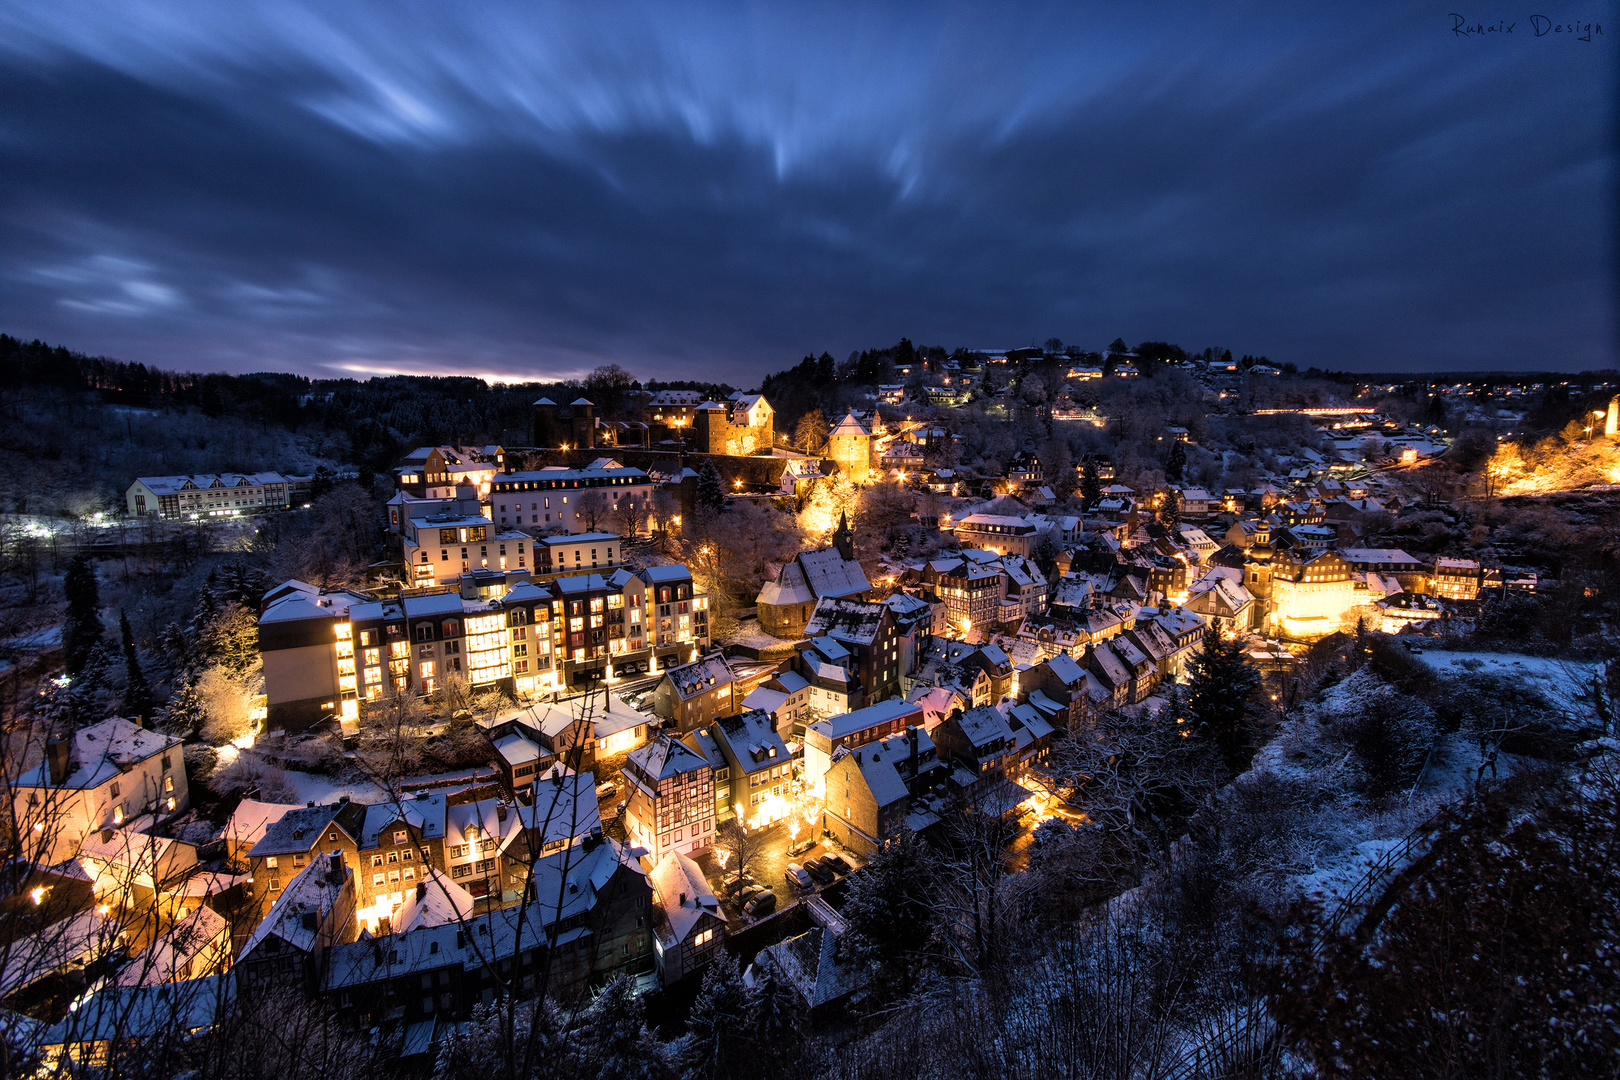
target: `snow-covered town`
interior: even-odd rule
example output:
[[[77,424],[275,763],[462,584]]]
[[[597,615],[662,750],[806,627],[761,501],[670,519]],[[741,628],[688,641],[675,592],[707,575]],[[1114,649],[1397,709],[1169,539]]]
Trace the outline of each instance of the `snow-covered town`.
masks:
[[[1620,446],[1614,385],[1493,387],[1345,384],[1203,353],[1146,361],[1154,346],[1089,356],[1059,347],[947,355],[902,345],[834,366],[832,389],[810,408],[792,368],[766,387],[802,409],[789,426],[767,393],[649,389],[614,368],[528,404],[527,444],[421,445],[366,473],[337,460],[309,471],[142,475],[75,532],[42,514],[9,534],[8,587],[39,615],[8,630],[13,866],[3,982],[12,1037],[31,1040],[43,1068],[114,1060],[123,1042],[179,1009],[196,1032],[227,1026],[267,997],[387,1046],[404,1067],[434,1068],[509,1000],[537,996],[559,1009],[630,1008],[668,1030],[725,984],[790,1016],[799,1040],[847,1037],[930,979],[967,977],[1042,951],[1068,919],[1105,935],[1146,932],[1145,913],[1223,864],[1220,904],[1330,913],[1323,935],[1364,921],[1453,824],[1533,777],[1610,760],[1611,596],[1590,557],[1549,547],[1546,495],[1503,496],[1503,463],[1564,472],[1567,498],[1608,501]],[[1554,400],[1591,419],[1534,443],[1525,415]]]
[[[608,4],[243,0],[0,4],[0,1080],[1374,1080],[1620,1076],[1620,330],[1615,283],[1614,29],[1589,10],[1459,12],[1374,0],[1347,11],[1315,5],[839,4],[621,0]]]

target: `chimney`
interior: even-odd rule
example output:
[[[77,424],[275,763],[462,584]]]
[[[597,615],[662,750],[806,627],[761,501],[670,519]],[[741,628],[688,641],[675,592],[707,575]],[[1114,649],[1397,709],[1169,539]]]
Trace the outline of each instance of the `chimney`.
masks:
[[[301,918],[303,929],[313,931],[318,929],[318,917],[315,911],[311,910],[303,913]]]
[[[71,735],[57,735],[49,740],[46,747],[46,753],[48,761],[50,783],[55,787],[63,784],[72,771],[72,748],[73,744]]]
[[[424,900],[427,892],[427,885],[425,881],[423,882],[419,882],[416,889],[416,893],[418,901]]]
[[[504,803],[497,805],[496,811],[498,820],[502,822],[506,821],[508,808]]]
[[[340,852],[333,852],[329,854],[329,871],[331,878],[334,882],[341,882],[344,875],[344,868]]]
[[[103,843],[110,843],[113,837],[114,830],[110,827],[101,829],[101,839]]]
[[[684,907],[687,901],[688,897],[687,893],[681,892],[679,895],[679,905]]]

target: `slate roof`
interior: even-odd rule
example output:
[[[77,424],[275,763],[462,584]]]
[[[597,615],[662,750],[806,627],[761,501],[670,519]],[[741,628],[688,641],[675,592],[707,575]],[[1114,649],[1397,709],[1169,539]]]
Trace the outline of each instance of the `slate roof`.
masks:
[[[21,787],[55,787],[81,790],[94,788],[118,776],[124,771],[172,748],[178,759],[181,741],[145,728],[124,718],[112,717],[72,732],[71,770],[61,785],[51,784],[48,762],[44,761],[21,775],[16,782]]]
[[[472,914],[475,900],[468,892],[436,868],[429,867],[415,889],[408,891],[402,905],[393,912],[390,921],[394,933],[402,933],[421,928],[439,926],[465,919]]]
[[[703,758],[680,742],[665,735],[660,735],[651,742],[630,752],[629,760],[650,776],[659,780],[693,771],[708,766]]]
[[[366,812],[365,805],[353,803],[341,803],[329,805],[299,808],[289,811],[266,830],[264,836],[248,853],[253,857],[308,852],[320,838],[327,826],[335,824],[358,843]]]
[[[656,928],[667,946],[688,940],[705,915],[723,919],[719,912],[719,902],[697,863],[682,853],[671,851],[664,855],[648,876],[654,895]]]
[[[852,961],[841,961],[836,936],[820,927],[815,927],[805,933],[784,940],[765,949],[762,955],[802,997],[807,1007],[812,1009],[842,1000],[866,985],[867,981],[863,970]]]
[[[669,669],[665,675],[680,700],[687,701],[704,693],[726,687],[736,679],[723,654],[715,653],[688,664]]]
[[[839,598],[860,595],[870,590],[871,586],[858,562],[844,559],[836,547],[800,553],[796,560],[803,570],[807,584],[817,598]]]
[[[414,929],[408,932],[335,946],[326,953],[329,988],[351,987],[401,975],[458,965],[468,970],[479,970],[491,956],[511,956],[547,941],[546,927],[587,913],[596,906],[598,895],[622,866],[642,873],[624,847],[609,839],[583,855],[574,850],[555,853],[535,861],[534,884],[541,902],[516,906],[477,916],[469,928],[472,934],[458,945],[458,935],[469,931],[453,923]],[[592,933],[584,926],[557,934],[554,944],[564,944]]]
[[[885,604],[846,599],[824,598],[819,600],[805,629],[806,635],[812,637],[825,636],[846,644],[871,645],[877,638],[884,615],[888,610]]]
[[[276,900],[265,917],[240,950],[239,959],[245,959],[272,934],[306,955],[313,950],[319,931],[319,925],[329,914],[352,872],[339,861],[340,871],[336,876],[332,872],[333,857],[324,855],[314,859],[295,876]],[[316,928],[305,926],[304,914],[316,913]]]
[[[402,821],[420,830],[423,839],[444,839],[446,800],[443,794],[401,799],[398,804],[387,802],[367,806],[359,848],[378,847],[380,830]]]
[[[892,699],[865,708],[827,718],[811,725],[811,729],[831,739],[836,739],[894,720],[904,720],[912,722],[923,713],[920,707],[900,699]]]
[[[996,707],[987,705],[967,710],[958,718],[963,731],[973,746],[982,747],[997,739],[1013,740],[1013,732],[1002,712]]]
[[[236,977],[227,974],[170,984],[136,987],[104,987],[90,993],[65,1019],[50,1028],[40,1039],[42,1045],[50,1046],[124,1038],[145,1038],[178,1031],[189,1033],[211,1027],[217,1018],[231,1011],[235,999]]]

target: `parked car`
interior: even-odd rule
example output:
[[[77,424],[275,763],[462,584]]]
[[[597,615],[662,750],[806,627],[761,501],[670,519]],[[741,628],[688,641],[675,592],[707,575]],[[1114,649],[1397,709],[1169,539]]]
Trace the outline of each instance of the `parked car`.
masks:
[[[750,883],[739,889],[735,896],[735,902],[739,909],[746,910],[747,906],[758,896],[766,891],[757,885]]]
[[[830,866],[831,869],[840,874],[846,874],[850,873],[852,868],[850,863],[841,856],[835,853],[830,853],[822,857],[822,861]]]
[[[785,872],[785,877],[788,884],[806,890],[814,888],[815,883],[804,867],[797,863],[788,863]]]
[[[606,781],[597,785],[595,789],[596,797],[600,800],[612,798],[616,793],[617,789],[615,784],[611,781]]]
[[[768,891],[762,891],[750,899],[744,906],[744,914],[752,918],[760,918],[774,911],[777,901],[776,895]]]
[[[824,885],[832,883],[836,878],[835,873],[818,859],[807,860],[803,869],[819,884]]]

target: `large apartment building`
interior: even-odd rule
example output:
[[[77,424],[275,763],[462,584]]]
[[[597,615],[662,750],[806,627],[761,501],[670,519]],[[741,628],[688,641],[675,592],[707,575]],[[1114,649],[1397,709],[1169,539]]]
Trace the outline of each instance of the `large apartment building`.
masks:
[[[463,574],[482,569],[493,570],[528,569],[532,567],[534,541],[529,535],[510,529],[499,529],[482,516],[453,513],[433,513],[424,517],[405,519],[401,533],[402,557],[410,588],[455,584]]]
[[[133,517],[153,516],[166,521],[204,520],[234,517],[263,511],[289,509],[294,480],[272,471],[252,474],[220,473],[215,474],[138,477],[126,492],[126,511]]]
[[[541,583],[519,582],[494,599],[472,599],[450,591],[409,593],[394,600],[376,600],[347,593],[325,593],[302,582],[290,582],[267,595],[259,622],[270,726],[303,729],[329,716],[358,717],[359,699],[375,700],[392,691],[426,694],[438,689],[448,676],[461,676],[475,689],[494,685],[522,697],[690,662],[709,642],[708,597],[698,594],[687,568],[672,564],[632,573],[622,567],[606,577],[593,573],[560,577]]]
[[[499,526],[522,526],[532,530],[592,533],[604,526],[617,526],[622,515],[617,513],[628,500],[639,509],[639,531],[646,532],[652,504],[653,480],[644,472],[604,457],[581,469],[554,468],[497,474],[491,483],[492,520]]]

